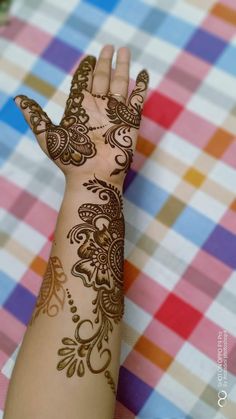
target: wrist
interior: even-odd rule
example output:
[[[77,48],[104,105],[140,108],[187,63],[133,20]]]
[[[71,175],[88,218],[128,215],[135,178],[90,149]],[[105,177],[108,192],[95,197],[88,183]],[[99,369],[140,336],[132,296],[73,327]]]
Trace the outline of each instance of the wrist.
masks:
[[[77,175],[71,174],[67,174],[65,177],[65,194],[71,193],[74,194],[82,194],[88,188],[84,185],[90,183],[88,182],[95,179],[95,178],[100,180],[104,182],[108,185],[111,185],[117,189],[122,196],[123,194],[123,189],[124,179],[118,179],[115,177],[110,177],[108,178],[99,173],[99,171],[94,170],[94,173],[89,172],[91,173],[75,174]]]

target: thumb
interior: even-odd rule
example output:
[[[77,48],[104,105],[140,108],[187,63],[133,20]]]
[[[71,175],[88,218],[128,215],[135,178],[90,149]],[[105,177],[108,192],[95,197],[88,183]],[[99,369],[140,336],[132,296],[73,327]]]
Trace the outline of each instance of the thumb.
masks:
[[[14,100],[17,106],[22,113],[25,119],[32,131],[35,135],[40,146],[45,153],[49,156],[47,148],[47,131],[55,126],[54,125],[48,116],[37,102],[33,100],[24,95],[19,95],[14,98]]]
[[[141,120],[141,115],[148,87],[149,80],[149,76],[148,72],[145,69],[140,72],[139,73],[136,79],[136,84],[133,90],[130,95],[129,99],[128,100],[128,107],[131,111],[135,109]]]

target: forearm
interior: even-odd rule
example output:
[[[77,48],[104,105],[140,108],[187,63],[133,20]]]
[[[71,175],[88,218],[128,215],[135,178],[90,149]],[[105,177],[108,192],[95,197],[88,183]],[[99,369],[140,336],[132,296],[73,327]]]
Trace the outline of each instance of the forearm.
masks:
[[[117,55],[115,72],[111,80],[111,66],[114,49],[110,44],[102,49],[97,62],[94,56],[87,56],[80,63],[73,76],[70,92],[61,122],[56,126],[37,102],[23,95],[15,97],[15,101],[35,135],[42,149],[64,173],[68,181],[56,228],[55,238],[47,270],[32,319],[32,325],[28,328],[14,371],[8,396],[5,419],[112,419],[113,415],[120,349],[120,324],[123,312],[123,269],[124,223],[122,212],[121,186],[131,162],[136,143],[143,105],[148,83],[148,74],[146,70],[139,72],[133,92],[128,96],[130,52],[127,48],[120,48]],[[109,183],[115,181],[116,187]]]
[[[115,392],[119,367],[120,339],[120,327],[123,310],[123,272],[124,219],[123,221],[121,189],[100,181],[92,175],[90,178],[67,183],[65,194],[59,214],[52,248],[48,266],[37,303],[20,351],[14,371],[14,379],[11,383],[5,415],[5,419],[51,418],[104,419],[112,419],[114,410]]]

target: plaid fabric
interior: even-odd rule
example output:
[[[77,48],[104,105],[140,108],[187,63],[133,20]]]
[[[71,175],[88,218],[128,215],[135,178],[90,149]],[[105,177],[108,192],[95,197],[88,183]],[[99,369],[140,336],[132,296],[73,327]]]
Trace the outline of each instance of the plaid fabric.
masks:
[[[49,253],[56,218],[63,192],[63,180],[58,170],[42,153],[12,100],[16,94],[24,93],[38,100],[56,121],[60,118],[68,91],[71,75],[83,52],[97,54],[101,45],[108,42],[118,46],[125,44],[132,49],[133,58],[131,70],[132,78],[143,66],[150,71],[151,83],[134,161],[126,181],[125,198],[126,238],[126,260],[125,265],[126,299],[120,375],[115,418],[184,419],[236,418],[236,345],[235,334],[236,202],[235,198],[236,186],[236,108],[235,103],[236,81],[236,0],[109,0],[59,0],[16,0],[13,5],[11,22],[0,30],[0,68],[1,208],[0,345],[0,405],[2,417],[7,387],[18,348],[31,314]],[[222,332],[227,338],[227,387],[221,387],[217,343]],[[223,389],[227,391],[228,396],[224,408],[218,405],[218,392]]]

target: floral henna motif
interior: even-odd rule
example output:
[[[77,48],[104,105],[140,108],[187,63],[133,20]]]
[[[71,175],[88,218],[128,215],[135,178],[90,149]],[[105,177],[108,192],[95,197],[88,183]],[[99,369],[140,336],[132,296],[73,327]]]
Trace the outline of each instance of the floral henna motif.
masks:
[[[44,313],[51,317],[57,316],[59,309],[63,309],[64,304],[65,300],[65,290],[63,284],[68,280],[63,270],[63,268],[59,258],[55,256],[49,259],[47,270],[45,274],[35,308],[33,314],[31,321],[31,325],[37,317],[38,317],[40,313]]]
[[[95,177],[83,185],[88,189],[98,194],[104,204],[94,204],[88,203],[81,205],[78,211],[80,217],[83,222],[71,229],[68,235],[71,243],[79,243],[78,253],[79,261],[72,266],[72,274],[82,279],[84,286],[93,288],[97,294],[92,303],[94,307],[95,320],[81,320],[77,314],[72,317],[73,321],[77,323],[73,339],[69,338],[62,338],[63,348],[59,349],[58,354],[63,357],[56,367],[60,370],[66,368],[68,378],[76,373],[79,377],[84,375],[86,367],[94,374],[104,372],[110,386],[115,392],[115,384],[108,367],[111,361],[111,351],[105,347],[113,330],[113,325],[121,320],[124,310],[123,283],[123,260],[124,238],[124,220],[122,210],[122,197],[117,188]],[[69,304],[74,304],[68,291]],[[71,310],[74,314],[78,309],[74,305]],[[95,361],[99,358],[99,364]]]
[[[102,135],[105,137],[105,143],[109,143],[112,148],[116,147],[122,152],[115,157],[116,164],[121,168],[116,168],[110,175],[116,175],[123,171],[126,173],[128,170],[132,161],[133,155],[133,139],[132,130],[136,130],[139,128],[141,120],[141,113],[144,99],[143,94],[147,89],[149,78],[147,71],[143,70],[139,74],[136,81],[136,87],[130,95],[127,105],[110,96],[108,98],[107,109],[106,109],[108,118],[113,125]]]

